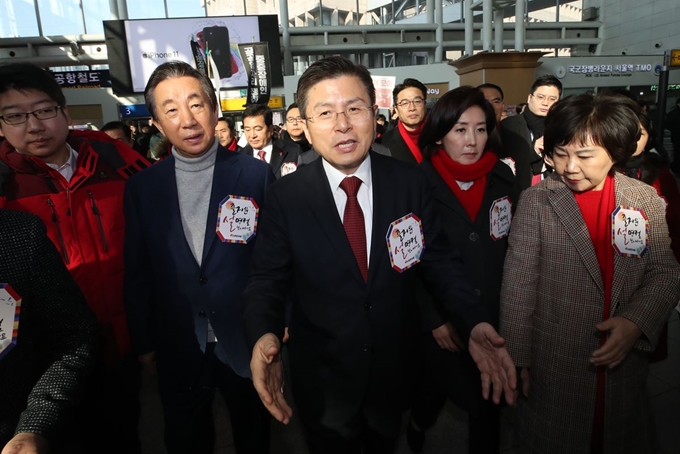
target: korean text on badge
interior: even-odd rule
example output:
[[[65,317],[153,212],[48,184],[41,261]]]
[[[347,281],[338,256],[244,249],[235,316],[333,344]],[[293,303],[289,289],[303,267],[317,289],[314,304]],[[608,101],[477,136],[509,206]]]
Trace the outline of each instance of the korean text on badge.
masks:
[[[508,236],[510,230],[512,218],[512,203],[509,197],[505,196],[494,201],[491,206],[489,211],[490,227],[490,236],[495,241]]]
[[[391,223],[387,231],[386,240],[390,258],[391,266],[400,273],[410,268],[420,262],[421,255],[425,247],[424,239],[421,220],[413,213],[409,214]]]
[[[641,258],[648,248],[648,243],[649,225],[648,220],[643,210],[628,206],[619,206],[612,212],[612,246],[619,255],[627,257]]]
[[[21,303],[21,298],[9,284],[0,283],[0,360],[17,344]]]
[[[216,231],[217,235],[222,242],[246,244],[256,235],[258,226],[259,208],[257,204],[253,198],[240,196],[228,195],[225,199],[220,202]]]

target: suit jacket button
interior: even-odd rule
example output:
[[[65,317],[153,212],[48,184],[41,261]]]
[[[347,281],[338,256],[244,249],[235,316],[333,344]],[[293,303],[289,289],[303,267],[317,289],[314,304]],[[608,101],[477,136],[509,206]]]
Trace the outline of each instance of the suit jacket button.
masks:
[[[477,241],[479,238],[479,236],[476,232],[472,232],[469,236],[469,240],[473,242]]]
[[[202,276],[199,280],[200,285],[201,284],[204,284],[208,282],[207,278],[203,277]]]
[[[364,344],[363,346],[363,350],[364,352],[368,352],[370,349],[370,345],[368,344]]]
[[[204,311],[199,311],[198,316],[201,318],[205,318],[206,314]]]
[[[373,307],[368,303],[365,303],[364,306],[365,310],[369,310]]]

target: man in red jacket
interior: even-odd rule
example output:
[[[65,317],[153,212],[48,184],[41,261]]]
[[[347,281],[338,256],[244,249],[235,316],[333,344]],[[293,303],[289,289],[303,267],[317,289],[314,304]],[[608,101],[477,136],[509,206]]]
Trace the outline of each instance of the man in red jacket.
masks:
[[[101,132],[68,130],[71,122],[63,93],[50,73],[30,64],[9,64],[0,66],[0,136],[5,139],[0,145],[0,193],[6,208],[33,213],[39,216],[47,228],[48,235],[59,251],[63,260],[102,326],[104,355],[86,398],[88,408],[82,410],[81,430],[88,444],[92,439],[91,452],[140,452],[137,434],[139,371],[130,353],[130,344],[122,296],[124,223],[123,206],[123,190],[127,178],[148,166],[148,162],[131,148]]]

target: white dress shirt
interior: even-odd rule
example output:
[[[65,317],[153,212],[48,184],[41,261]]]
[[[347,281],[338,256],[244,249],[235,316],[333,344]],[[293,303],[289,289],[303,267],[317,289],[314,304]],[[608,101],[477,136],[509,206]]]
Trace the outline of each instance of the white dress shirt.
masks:
[[[260,149],[254,149],[254,157],[258,159],[260,159],[259,155],[259,151],[265,151],[265,162],[270,163],[272,155],[273,149],[273,144],[271,140],[264,148]]]
[[[344,190],[340,188],[340,184],[345,177],[355,176],[362,181],[357,196],[358,201],[364,216],[367,252],[367,265],[370,265],[373,206],[372,175],[370,155],[367,156],[356,172],[350,175],[346,175],[335,168],[324,159],[322,161],[325,172],[329,182],[339,216],[341,221],[343,220],[345,207],[347,202],[347,196]]]
[[[70,153],[69,158],[64,164],[60,166],[56,164],[46,163],[48,167],[58,171],[69,183],[76,170],[76,163],[78,154],[67,142],[66,144]]]

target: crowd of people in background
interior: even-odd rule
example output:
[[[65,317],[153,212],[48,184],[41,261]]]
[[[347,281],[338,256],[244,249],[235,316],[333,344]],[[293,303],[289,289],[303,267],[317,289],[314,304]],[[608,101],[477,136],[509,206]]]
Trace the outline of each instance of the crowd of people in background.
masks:
[[[277,126],[267,105],[247,105],[239,139],[233,119],[221,117],[211,80],[184,62],[164,62],[151,75],[143,95],[152,121],[142,126],[110,121],[99,131],[73,131],[65,97],[49,73],[31,64],[0,65],[0,283],[2,320],[16,316],[14,332],[0,332],[0,446],[2,454],[55,453],[138,453],[139,392],[142,373],[156,378],[163,408],[164,440],[168,454],[214,452],[213,398],[218,389],[230,413],[236,453],[270,453],[270,429],[275,420],[287,425],[294,413],[301,419],[311,454],[394,453],[403,414],[408,414],[406,438],[411,451],[419,453],[447,400],[469,414],[469,453],[494,454],[500,451],[501,406],[516,406],[517,434],[526,453],[612,454],[657,452],[658,444],[645,388],[649,363],[667,358],[667,320],[680,299],[680,98],[662,126],[652,108],[624,90],[564,97],[562,83],[553,76],[540,76],[527,90],[527,100],[508,116],[503,88],[492,83],[454,88],[428,109],[426,85],[410,77],[395,86],[391,118],[378,113],[369,70],[339,56],[315,61],[299,79],[296,99]],[[655,138],[661,126],[671,131],[672,154]]]

